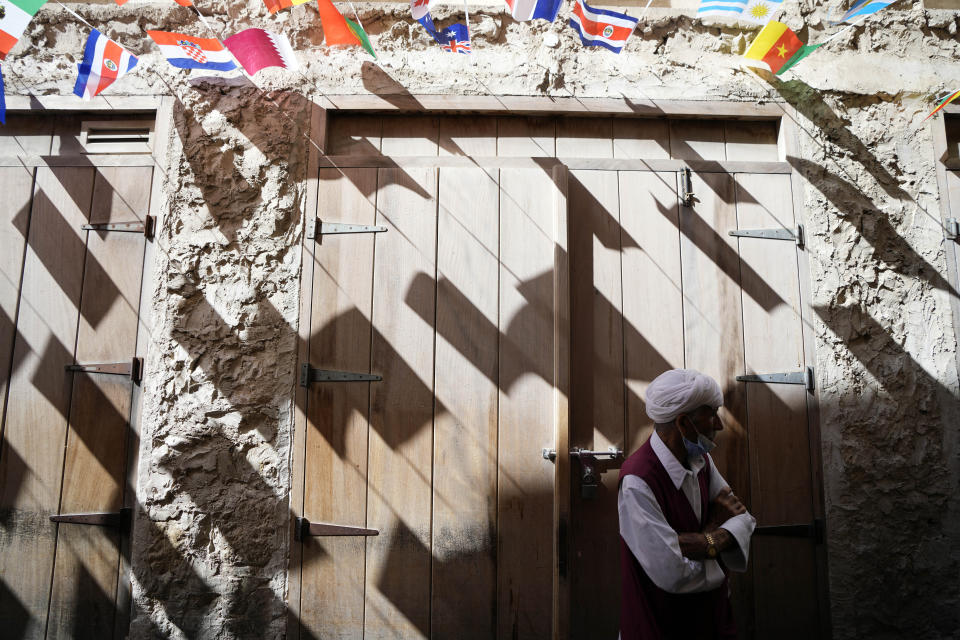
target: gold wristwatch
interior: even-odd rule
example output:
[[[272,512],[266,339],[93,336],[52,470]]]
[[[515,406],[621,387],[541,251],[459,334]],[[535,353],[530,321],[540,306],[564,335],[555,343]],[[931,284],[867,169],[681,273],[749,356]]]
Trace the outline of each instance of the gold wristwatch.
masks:
[[[703,533],[706,539],[707,545],[707,551],[706,551],[708,558],[713,559],[718,555],[718,551],[715,540],[710,533]]]

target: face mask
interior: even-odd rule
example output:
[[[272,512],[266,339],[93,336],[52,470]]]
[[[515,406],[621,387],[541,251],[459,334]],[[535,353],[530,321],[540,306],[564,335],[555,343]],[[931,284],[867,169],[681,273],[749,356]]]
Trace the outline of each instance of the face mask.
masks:
[[[696,443],[692,442],[686,438],[682,437],[684,445],[686,449],[688,457],[702,456],[711,451],[716,447],[716,443],[705,436],[701,434],[698,434],[698,440]]]
[[[689,440],[681,433],[683,443],[687,452],[688,458],[698,456],[702,456],[711,451],[716,447],[716,443],[694,429],[698,436],[696,443]]]

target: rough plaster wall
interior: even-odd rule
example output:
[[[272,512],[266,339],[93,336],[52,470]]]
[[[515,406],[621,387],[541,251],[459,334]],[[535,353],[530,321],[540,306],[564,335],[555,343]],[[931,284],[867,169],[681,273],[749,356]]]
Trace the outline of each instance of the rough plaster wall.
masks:
[[[675,10],[653,8],[622,56],[583,48],[566,24],[567,7],[556,24],[515,23],[490,7],[471,10],[475,56],[443,56],[402,4],[357,5],[379,56],[379,66],[355,51],[324,48],[315,9],[308,5],[270,18],[259,4],[199,2],[227,35],[252,25],[288,33],[304,65],[303,73],[268,70],[256,76],[258,86],[291,91],[277,98],[295,121],[306,122],[307,102],[325,94],[442,94],[613,97],[634,105],[669,99],[777,102],[796,115],[801,131],[800,158],[787,158],[804,178],[804,217],[808,230],[819,387],[834,638],[956,638],[960,632],[958,581],[960,525],[956,344],[950,304],[954,291],[947,272],[931,128],[922,123],[932,91],[960,85],[956,13],[911,8],[884,12],[838,37],[781,81],[765,82],[738,69],[739,58],[756,31],[701,24]],[[179,634],[195,637],[267,637],[281,635],[286,562],[292,389],[294,382],[301,202],[305,149],[296,130],[245,81],[213,82],[173,70],[155,53],[147,53],[135,73],[108,90],[108,95],[176,94],[183,102],[176,105],[158,261],[157,319],[146,406],[139,494],[143,507],[135,538],[135,637]],[[55,5],[46,7],[4,65],[9,94],[69,94],[87,29]],[[142,30],[156,28],[207,34],[186,9],[130,3],[124,7],[78,7],[89,20],[136,52],[151,52]],[[825,37],[829,8],[805,0],[786,8],[786,22],[814,43]],[[463,16],[458,6],[433,10],[439,27]]]
[[[130,634],[135,637],[275,637],[283,635],[289,513],[292,398],[296,357],[300,259],[299,245],[305,152],[296,142],[297,130],[253,89],[199,87],[184,93],[174,116],[172,157],[186,160],[171,164],[165,190],[169,212],[160,230],[159,277],[153,311],[158,321],[149,370],[153,373],[143,423],[148,426],[141,457],[139,496],[146,516],[139,519],[134,542],[135,596],[139,610]],[[302,124],[304,120],[303,100],[278,95],[276,102]]]

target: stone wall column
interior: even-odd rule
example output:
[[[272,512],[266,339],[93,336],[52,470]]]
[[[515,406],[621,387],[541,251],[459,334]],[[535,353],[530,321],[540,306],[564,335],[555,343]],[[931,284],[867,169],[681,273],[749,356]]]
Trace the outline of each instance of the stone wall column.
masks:
[[[271,96],[287,115],[250,84],[228,87],[196,84],[184,90],[174,110],[164,189],[163,222],[157,236],[156,283],[152,311],[154,323],[147,373],[133,547],[134,616],[130,638],[271,638],[283,636],[289,537],[290,455],[296,361],[302,206],[307,149],[302,137],[310,118],[305,98],[287,93]]]

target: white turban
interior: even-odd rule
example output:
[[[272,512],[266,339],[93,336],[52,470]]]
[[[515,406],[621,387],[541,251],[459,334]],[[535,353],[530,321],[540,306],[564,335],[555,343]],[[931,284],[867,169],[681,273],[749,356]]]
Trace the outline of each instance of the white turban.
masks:
[[[723,396],[719,384],[711,377],[692,369],[673,369],[663,373],[653,380],[646,390],[646,414],[657,424],[671,423],[680,413],[688,413],[704,405],[718,409],[723,403]]]

